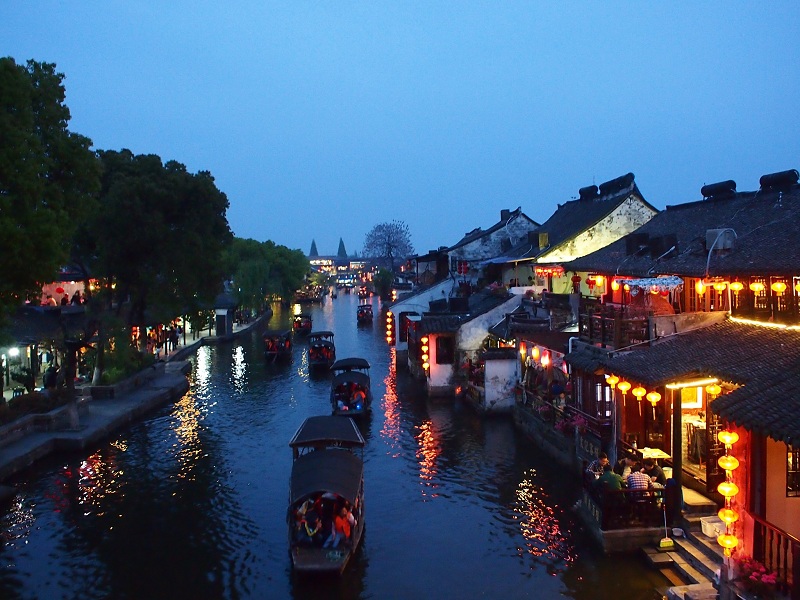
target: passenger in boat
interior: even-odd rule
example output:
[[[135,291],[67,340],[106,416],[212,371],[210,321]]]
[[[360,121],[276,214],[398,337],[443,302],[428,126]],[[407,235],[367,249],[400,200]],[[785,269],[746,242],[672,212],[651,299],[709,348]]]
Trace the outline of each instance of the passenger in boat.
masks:
[[[324,548],[337,548],[341,541],[349,542],[351,533],[351,525],[348,518],[349,512],[345,506],[342,506],[333,521],[330,535],[323,545]]]
[[[364,403],[366,399],[366,394],[362,388],[356,388],[352,394],[352,403],[356,405],[360,403],[363,408]]]
[[[322,538],[322,524],[316,512],[309,510],[302,518],[296,534],[296,541],[301,544],[306,545],[319,545]]]

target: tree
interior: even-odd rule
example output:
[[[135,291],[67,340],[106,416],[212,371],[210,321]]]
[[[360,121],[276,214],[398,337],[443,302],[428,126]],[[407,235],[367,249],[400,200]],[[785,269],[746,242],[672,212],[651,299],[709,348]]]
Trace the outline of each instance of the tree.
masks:
[[[367,233],[364,245],[363,255],[376,260],[388,266],[390,271],[394,272],[394,263],[397,258],[404,259],[414,253],[410,237],[409,227],[403,221],[394,221],[381,223],[375,226]]]
[[[95,246],[94,273],[108,282],[117,284],[111,295],[118,303],[129,302],[128,325],[140,325],[150,321],[164,321],[190,310],[211,304],[221,287],[224,276],[222,251],[233,239],[226,217],[229,204],[226,195],[218,190],[210,173],[203,171],[193,174],[187,172],[185,166],[175,161],[164,163],[155,155],[134,155],[128,150],[99,152],[104,165],[100,206],[91,226]]]
[[[99,186],[100,163],[91,149],[91,139],[67,130],[70,114],[65,102],[64,75],[56,72],[55,64],[28,61],[26,66],[17,65],[12,58],[0,58],[0,190],[0,254],[3,258],[3,276],[0,280],[0,320],[4,320],[26,297],[39,298],[42,283],[53,281],[59,269],[67,264],[73,233],[77,224],[93,211]]]

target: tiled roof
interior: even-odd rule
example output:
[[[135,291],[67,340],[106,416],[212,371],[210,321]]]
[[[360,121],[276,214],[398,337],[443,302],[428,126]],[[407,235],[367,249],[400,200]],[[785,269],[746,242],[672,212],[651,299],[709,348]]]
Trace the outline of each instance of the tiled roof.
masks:
[[[467,234],[455,244],[447,249],[449,251],[459,248],[494,232],[506,226],[506,224],[514,218],[521,217],[527,220],[535,226],[539,225],[522,212],[521,207],[513,211],[509,211],[509,215],[507,219],[502,219],[486,230],[477,228]]]
[[[519,244],[506,253],[511,259],[530,258],[535,258],[568,241],[600,222],[609,215],[633,195],[657,213],[657,210],[645,201],[633,179],[633,173],[618,179],[623,182],[630,182],[625,187],[594,197],[568,201],[559,205],[555,213],[536,230],[540,233],[548,233],[548,247],[541,249],[537,245],[526,241]]]
[[[715,198],[668,207],[633,233],[595,252],[570,262],[565,269],[642,276],[665,274],[699,277],[705,276],[707,264],[709,276],[764,274],[780,275],[797,273],[800,262],[800,244],[795,243],[800,237],[800,186],[795,185],[783,191],[772,190],[736,193],[726,198]],[[728,229],[735,231],[732,250],[713,251],[709,260],[709,252],[706,247],[708,230]],[[642,252],[628,254],[628,248],[637,235],[641,235]],[[677,251],[657,260],[659,256],[668,251],[673,242],[677,242]],[[662,243],[653,243],[654,238],[660,238]]]
[[[603,359],[590,352],[577,351],[567,356],[571,363],[582,368],[589,363],[644,385],[653,387],[690,378],[714,377],[738,385],[738,389],[715,400],[712,410],[723,418],[748,429],[788,443],[800,443],[800,331],[751,325],[726,320],[713,325],[664,338],[650,347],[645,347]]]
[[[508,301],[509,296],[500,296],[496,294],[482,291],[471,295],[468,300],[469,312],[457,314],[448,313],[432,314],[426,314],[421,320],[421,330],[425,333],[451,333],[456,331],[465,323],[495,308]]]

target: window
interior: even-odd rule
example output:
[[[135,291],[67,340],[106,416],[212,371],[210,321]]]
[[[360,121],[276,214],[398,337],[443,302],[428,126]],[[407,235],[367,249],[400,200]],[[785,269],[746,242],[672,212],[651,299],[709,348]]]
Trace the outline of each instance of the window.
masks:
[[[436,337],[436,364],[453,364],[455,361],[455,337],[440,335]]]
[[[800,447],[788,445],[787,460],[787,464],[786,493],[787,497],[800,497]]]

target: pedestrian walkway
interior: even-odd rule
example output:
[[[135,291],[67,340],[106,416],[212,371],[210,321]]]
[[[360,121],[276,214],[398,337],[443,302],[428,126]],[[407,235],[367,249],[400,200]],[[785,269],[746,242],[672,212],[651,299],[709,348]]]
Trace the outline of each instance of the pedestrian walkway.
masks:
[[[173,349],[154,365],[136,376],[136,384],[118,386],[122,391],[104,399],[94,401],[88,393],[79,395],[79,400],[72,406],[63,407],[57,421],[66,425],[52,430],[33,426],[30,420],[21,419],[19,423],[13,423],[0,428],[0,482],[30,466],[37,460],[57,451],[72,451],[81,450],[108,437],[118,430],[151,411],[183,395],[190,387],[186,376],[192,365],[184,359],[205,343],[215,343],[242,335],[269,319],[270,312],[245,324],[234,324],[232,335],[223,338],[203,332]]]

